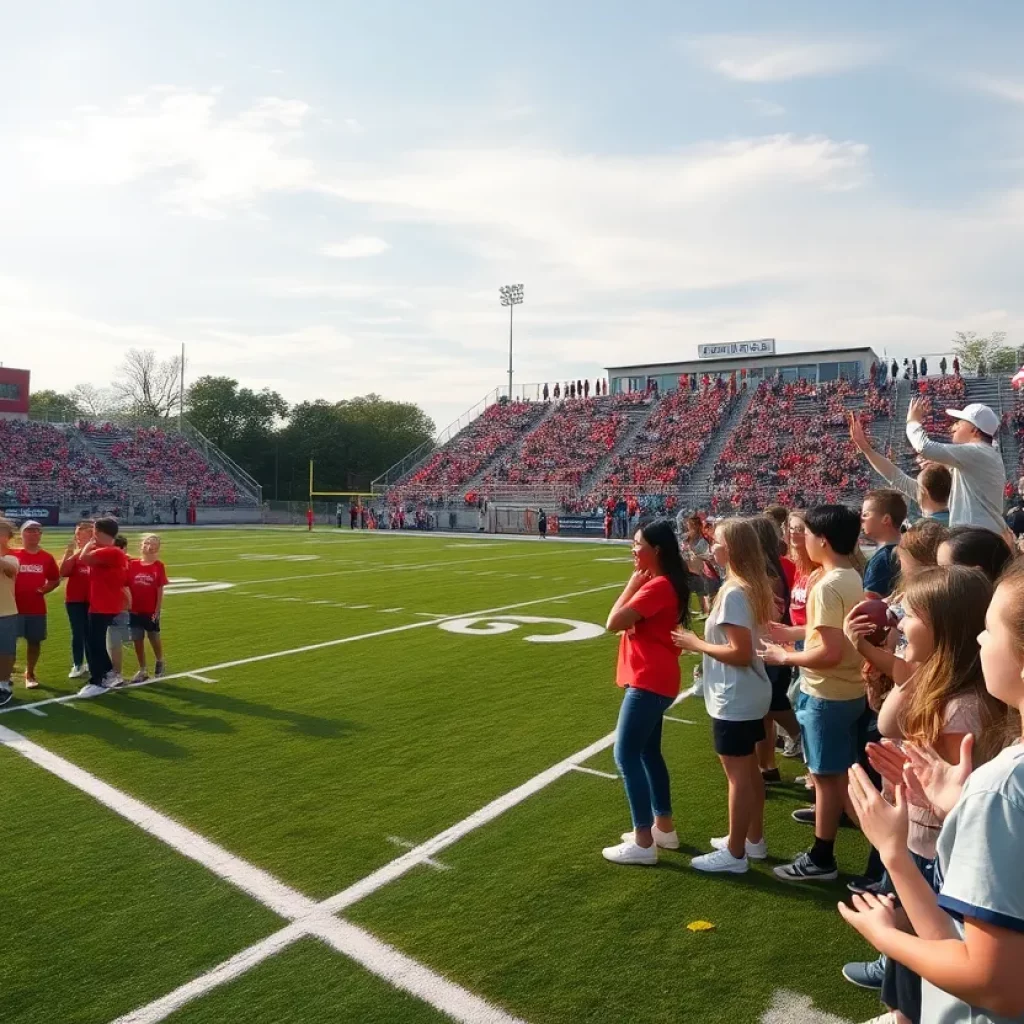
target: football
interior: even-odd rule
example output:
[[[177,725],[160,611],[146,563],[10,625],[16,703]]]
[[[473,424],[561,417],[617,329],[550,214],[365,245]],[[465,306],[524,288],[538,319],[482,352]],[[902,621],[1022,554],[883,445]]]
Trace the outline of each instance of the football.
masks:
[[[852,610],[851,615],[855,617],[866,616],[876,627],[872,633],[866,636],[866,641],[875,646],[880,646],[884,643],[889,630],[894,624],[894,619],[891,615],[887,604],[879,599],[868,599],[860,603]]]

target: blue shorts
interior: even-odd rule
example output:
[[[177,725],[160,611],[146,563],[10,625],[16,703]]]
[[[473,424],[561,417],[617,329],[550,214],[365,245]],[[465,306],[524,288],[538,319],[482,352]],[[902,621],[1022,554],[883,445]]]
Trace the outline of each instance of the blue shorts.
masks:
[[[20,617],[16,614],[0,617],[0,656],[14,656],[16,652],[16,647],[19,631]]]
[[[18,636],[35,645],[41,643],[47,639],[47,615],[19,615]]]
[[[801,730],[805,758],[809,771],[815,775],[841,775],[859,761],[859,721],[866,707],[866,697],[849,700],[827,700],[801,691],[795,711]]]

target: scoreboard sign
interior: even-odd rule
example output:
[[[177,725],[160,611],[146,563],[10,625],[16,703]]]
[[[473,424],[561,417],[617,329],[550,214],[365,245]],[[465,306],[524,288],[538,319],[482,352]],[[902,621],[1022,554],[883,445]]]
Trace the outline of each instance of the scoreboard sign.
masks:
[[[717,344],[702,344],[698,346],[698,354],[700,359],[714,359],[771,355],[775,355],[775,338]]]
[[[30,376],[29,371],[0,367],[0,416],[5,416],[13,418],[26,418],[29,410]]]

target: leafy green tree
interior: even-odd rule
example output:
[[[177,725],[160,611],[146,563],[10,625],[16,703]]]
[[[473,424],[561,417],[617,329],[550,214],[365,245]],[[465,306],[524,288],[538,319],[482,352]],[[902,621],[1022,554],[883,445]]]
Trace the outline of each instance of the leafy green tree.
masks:
[[[46,389],[30,393],[29,415],[30,419],[52,422],[72,422],[81,416],[81,409],[73,396],[61,394],[52,390]]]
[[[974,372],[983,366],[988,373],[1013,373],[1017,368],[1017,353],[1005,344],[1007,334],[1002,331],[993,332],[987,336],[980,336],[974,331],[957,331],[954,336],[954,350],[964,370]]]

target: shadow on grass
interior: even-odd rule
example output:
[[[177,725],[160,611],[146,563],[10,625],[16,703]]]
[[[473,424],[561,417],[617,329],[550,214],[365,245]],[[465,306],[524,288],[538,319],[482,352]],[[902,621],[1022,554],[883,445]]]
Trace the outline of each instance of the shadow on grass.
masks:
[[[125,725],[118,720],[88,713],[82,705],[76,702],[66,705],[66,709],[60,714],[50,716],[45,723],[34,723],[30,729],[24,730],[35,737],[61,735],[66,736],[87,735],[102,740],[119,749],[138,752],[162,759],[183,759],[192,754],[190,750],[168,739],[147,735]]]
[[[820,905],[823,909],[834,910],[837,902],[849,894],[841,880],[825,883],[817,882],[793,883],[780,881],[768,870],[753,868],[744,874],[737,874],[700,872],[690,866],[689,859],[711,851],[683,844],[678,851],[679,859],[661,856],[656,867],[705,880],[731,886],[743,886],[750,890],[767,893],[772,896]],[[791,862],[788,858],[769,857],[763,864],[768,867]]]
[[[167,684],[150,687],[153,691],[191,705],[198,709],[223,712],[236,715],[260,718],[290,726],[294,731],[303,735],[327,738],[338,738],[361,730],[362,726],[352,721],[319,717],[291,711],[225,694],[214,689],[195,689]],[[197,716],[183,716],[191,719]]]

